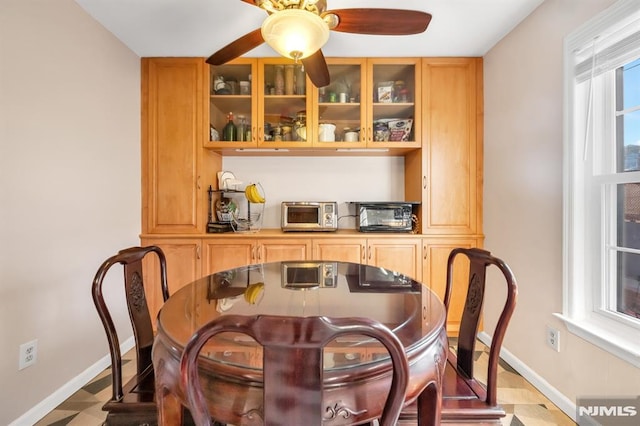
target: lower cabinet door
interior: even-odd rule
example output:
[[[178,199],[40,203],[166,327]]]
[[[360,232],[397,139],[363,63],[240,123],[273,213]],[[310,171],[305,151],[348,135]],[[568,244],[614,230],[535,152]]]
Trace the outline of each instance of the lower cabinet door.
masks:
[[[204,262],[203,271],[205,275],[245,265],[286,260],[307,260],[311,252],[311,239],[274,238],[260,239],[253,238],[235,237],[233,238],[204,239]]]
[[[167,263],[167,278],[170,296],[185,285],[196,280],[201,277],[201,239],[143,238],[140,243],[144,246],[155,245],[161,248],[165,255]],[[160,282],[160,271],[156,256],[152,254],[146,257],[143,265],[145,277],[145,292],[154,328],[157,314],[163,303]]]
[[[443,301],[446,287],[447,262],[450,252],[455,248],[469,248],[478,247],[478,240],[474,238],[423,238],[423,283],[429,286]],[[449,335],[457,336],[468,287],[468,261],[459,256],[454,266],[453,288],[447,318],[447,330]]]
[[[311,239],[302,238],[296,239],[289,238],[285,239],[281,238],[275,238],[271,239],[260,239],[256,241],[257,249],[258,263],[264,263],[281,261],[300,260],[307,260],[311,258]]]
[[[366,239],[362,238],[319,238],[313,240],[313,249],[312,251],[314,260],[351,262],[356,263],[366,263],[365,252],[366,254]]]
[[[203,274],[208,275],[217,272],[253,263],[257,257],[255,253],[255,240],[252,238],[218,238],[214,239],[205,239],[203,243],[204,249]]]
[[[317,260],[331,260],[366,264],[383,267],[387,269],[403,273],[417,280],[421,279],[420,239],[415,237],[379,238],[367,238],[356,237],[352,238],[319,238],[313,240],[313,258]]]
[[[367,264],[381,267],[404,274],[418,281],[422,279],[420,240],[416,238],[409,237],[405,238],[400,237],[396,238],[371,238],[367,239]]]

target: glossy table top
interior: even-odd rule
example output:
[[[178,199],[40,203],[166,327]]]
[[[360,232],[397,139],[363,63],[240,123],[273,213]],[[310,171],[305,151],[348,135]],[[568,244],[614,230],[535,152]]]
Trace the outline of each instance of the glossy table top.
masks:
[[[404,275],[378,267],[346,262],[295,261],[251,265],[213,274],[191,283],[173,294],[161,309],[158,320],[158,330],[176,349],[183,347],[196,330],[209,321],[223,314],[349,317],[368,317],[384,323],[400,338],[410,359],[413,352],[419,353],[441,333],[445,318],[444,308],[437,296],[420,283]],[[377,362],[389,357],[381,345],[360,336],[339,339],[325,348],[325,369],[336,371]],[[247,336],[225,334],[214,338],[202,353],[213,361],[232,367],[261,370],[261,360],[257,344]]]

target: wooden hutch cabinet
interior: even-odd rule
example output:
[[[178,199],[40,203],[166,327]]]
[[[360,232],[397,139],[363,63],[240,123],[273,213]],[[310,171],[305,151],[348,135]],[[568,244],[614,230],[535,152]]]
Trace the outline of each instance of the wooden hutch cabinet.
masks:
[[[159,245],[167,254],[170,292],[204,275],[245,264],[284,260],[339,260],[372,264],[396,270],[423,281],[443,297],[447,255],[455,247],[482,247],[482,197],[483,71],[481,58],[327,58],[332,83],[324,89],[317,89],[293,63],[281,58],[239,58],[220,66],[208,66],[202,58],[142,58],[142,245]],[[355,149],[362,155],[404,156],[404,199],[422,202],[417,212],[418,234],[375,235],[343,230],[330,234],[298,233],[294,235],[266,229],[250,234],[206,234],[208,214],[208,186],[216,181],[216,173],[222,169],[222,157],[226,155],[245,155],[241,150],[248,148],[287,148],[287,155],[304,154],[306,150],[325,151],[322,155],[344,155],[335,148]],[[380,140],[379,126],[394,118],[411,121],[411,131],[402,141]],[[230,111],[237,125],[243,116],[249,130],[242,141],[215,140],[214,127],[220,140]],[[152,316],[157,312],[162,302],[152,274],[148,286]],[[319,141],[319,123],[336,123],[335,142]],[[276,74],[283,72],[295,74],[294,85],[276,93]],[[298,122],[304,120],[305,130],[296,134],[296,122],[282,123],[283,113]],[[451,310],[460,309],[464,294],[454,293]],[[359,130],[357,137],[344,140],[348,129]],[[390,100],[386,98],[391,83],[397,89]],[[273,126],[279,126],[279,138],[274,138]],[[458,325],[449,324],[452,332]]]

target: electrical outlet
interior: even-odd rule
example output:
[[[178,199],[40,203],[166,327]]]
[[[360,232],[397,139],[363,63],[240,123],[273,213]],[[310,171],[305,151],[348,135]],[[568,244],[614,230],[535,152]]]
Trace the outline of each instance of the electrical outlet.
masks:
[[[560,337],[559,330],[553,328],[547,325],[546,330],[546,340],[548,345],[557,352],[560,352]]]
[[[26,368],[36,363],[37,357],[37,339],[20,345],[19,350],[19,370]]]

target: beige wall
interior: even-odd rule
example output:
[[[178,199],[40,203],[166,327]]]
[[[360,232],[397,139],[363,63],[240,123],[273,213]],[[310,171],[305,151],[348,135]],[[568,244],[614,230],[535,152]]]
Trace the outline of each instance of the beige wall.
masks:
[[[637,395],[640,381],[640,370],[571,334],[553,314],[562,310],[562,160],[563,68],[562,64],[563,38],[580,25],[614,2],[610,0],[546,0],[538,9],[485,56],[485,169],[484,210],[486,247],[497,255],[504,257],[514,270],[520,286],[518,306],[508,331],[505,346],[515,356],[574,403],[576,396],[597,395]],[[545,345],[545,327],[547,323],[561,331],[561,352],[557,353]],[[489,301],[487,308],[490,312],[496,307]]]
[[[0,424],[5,425],[26,413],[105,356],[107,352],[106,338],[90,297],[91,281],[100,263],[119,248],[137,244],[140,225],[140,95],[139,58],[90,17],[73,0],[1,0],[0,9],[0,338],[2,345],[0,365]],[[18,372],[18,345],[38,338],[38,359],[34,366]],[[125,312],[119,312],[116,323],[120,326],[129,322]],[[122,296],[116,291],[112,297]]]

